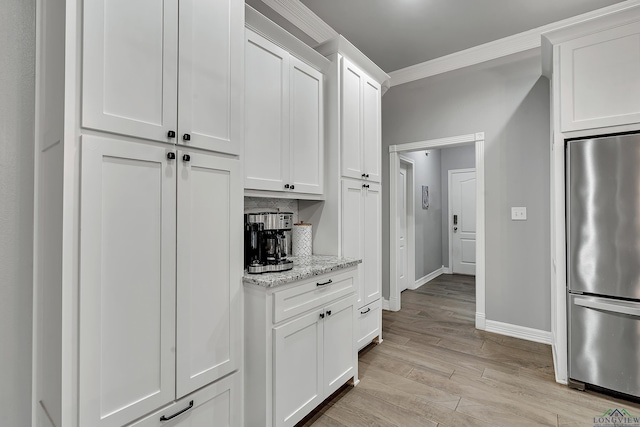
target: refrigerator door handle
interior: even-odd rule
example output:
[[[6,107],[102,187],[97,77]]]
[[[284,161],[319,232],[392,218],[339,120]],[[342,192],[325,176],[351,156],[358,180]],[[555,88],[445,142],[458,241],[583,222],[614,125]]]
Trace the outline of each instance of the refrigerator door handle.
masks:
[[[623,301],[610,302],[599,298],[575,297],[574,300],[574,304],[579,306],[611,312],[629,315],[637,317],[640,317],[640,304],[631,302]]]

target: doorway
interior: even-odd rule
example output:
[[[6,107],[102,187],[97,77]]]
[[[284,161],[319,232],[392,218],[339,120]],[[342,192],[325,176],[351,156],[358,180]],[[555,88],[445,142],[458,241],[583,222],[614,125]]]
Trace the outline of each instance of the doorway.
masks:
[[[398,261],[399,246],[397,209],[399,205],[399,185],[402,153],[423,150],[457,147],[471,144],[475,144],[475,193],[476,197],[475,210],[475,241],[476,307],[475,325],[477,329],[484,330],[486,326],[485,315],[485,230],[484,169],[484,132],[438,139],[389,146],[390,170],[390,202],[389,207],[390,229],[390,256],[389,260],[390,270],[390,281],[389,298],[384,307],[397,312],[401,307]],[[407,253],[407,258],[415,260],[415,249],[412,253]]]
[[[396,211],[397,219],[396,248],[397,246],[396,270],[399,292],[406,290],[415,283],[415,243],[414,192],[414,171],[415,165],[414,160],[408,157],[399,155],[400,166],[397,179],[397,188],[398,202]]]

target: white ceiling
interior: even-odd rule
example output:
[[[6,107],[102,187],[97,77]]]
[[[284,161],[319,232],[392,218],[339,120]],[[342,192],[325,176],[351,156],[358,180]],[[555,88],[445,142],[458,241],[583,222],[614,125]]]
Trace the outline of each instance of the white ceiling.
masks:
[[[334,29],[345,37],[387,73],[545,25],[620,2],[622,0],[299,0]]]

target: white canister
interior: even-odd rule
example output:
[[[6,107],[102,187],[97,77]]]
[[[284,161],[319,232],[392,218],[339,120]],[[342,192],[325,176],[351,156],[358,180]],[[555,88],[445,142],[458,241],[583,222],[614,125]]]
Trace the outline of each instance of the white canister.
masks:
[[[292,255],[297,257],[310,256],[312,255],[312,225],[308,223],[301,222],[297,224],[294,224],[293,228],[292,239]]]

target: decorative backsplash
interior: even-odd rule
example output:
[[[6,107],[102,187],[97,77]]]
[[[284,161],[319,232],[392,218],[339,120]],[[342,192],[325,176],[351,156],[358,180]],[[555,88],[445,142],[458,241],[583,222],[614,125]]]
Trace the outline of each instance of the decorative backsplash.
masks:
[[[298,223],[298,212],[299,214],[298,200],[294,199],[261,198],[257,197],[244,197],[244,213],[267,211],[293,212],[293,222]]]

